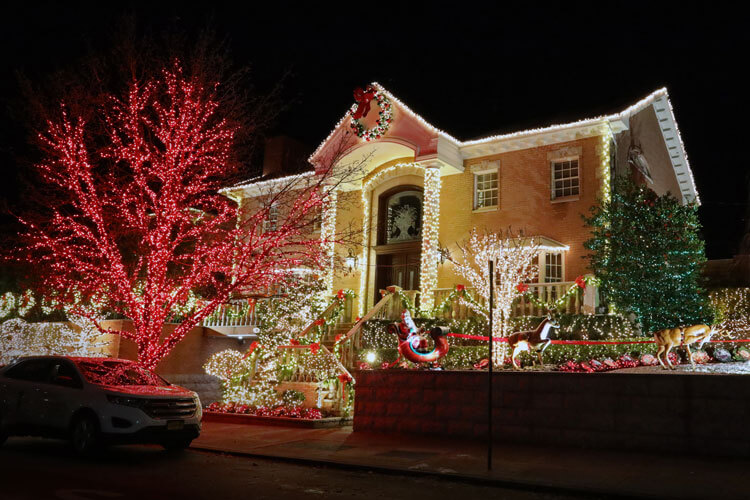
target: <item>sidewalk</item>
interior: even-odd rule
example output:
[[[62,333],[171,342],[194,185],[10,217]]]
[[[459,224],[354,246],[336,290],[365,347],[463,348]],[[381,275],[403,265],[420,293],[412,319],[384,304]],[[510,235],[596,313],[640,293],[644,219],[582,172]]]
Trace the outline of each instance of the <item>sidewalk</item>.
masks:
[[[193,442],[192,448],[207,451],[231,453],[250,456],[277,458],[313,463],[384,470],[409,474],[430,474],[456,477],[460,479],[502,483],[506,486],[563,490],[592,494],[662,498],[749,498],[750,484],[745,480],[750,460],[709,457],[559,448],[512,444],[496,444],[493,450],[493,471],[486,472],[486,446],[477,442],[435,437],[361,433],[353,433],[351,427],[328,429],[306,429],[204,422],[201,436]]]

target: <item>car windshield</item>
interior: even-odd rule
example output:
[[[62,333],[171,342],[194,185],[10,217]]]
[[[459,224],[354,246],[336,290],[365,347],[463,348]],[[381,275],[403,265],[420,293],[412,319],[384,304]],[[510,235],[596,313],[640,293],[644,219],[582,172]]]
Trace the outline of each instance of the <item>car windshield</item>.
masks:
[[[102,360],[80,360],[76,363],[88,382],[99,385],[118,386],[167,386],[170,384],[159,376],[141,367],[134,362],[109,360],[104,359]]]

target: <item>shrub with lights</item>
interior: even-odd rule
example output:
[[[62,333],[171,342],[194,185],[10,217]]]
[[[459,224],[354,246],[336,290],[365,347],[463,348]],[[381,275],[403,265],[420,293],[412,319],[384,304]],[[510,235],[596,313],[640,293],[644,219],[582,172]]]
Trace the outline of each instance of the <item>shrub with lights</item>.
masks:
[[[76,296],[78,302],[74,304],[63,304],[46,297],[38,301],[30,289],[21,294],[6,291],[0,298],[0,345],[0,365],[6,364],[22,356],[45,355],[64,355],[93,357],[106,355],[104,349],[108,344],[95,324],[89,320],[88,316],[102,317],[104,313],[101,304],[89,302],[82,304],[80,295]],[[49,318],[57,314],[68,319],[64,322],[30,321],[40,317]],[[88,310],[87,316],[75,314],[76,310]]]

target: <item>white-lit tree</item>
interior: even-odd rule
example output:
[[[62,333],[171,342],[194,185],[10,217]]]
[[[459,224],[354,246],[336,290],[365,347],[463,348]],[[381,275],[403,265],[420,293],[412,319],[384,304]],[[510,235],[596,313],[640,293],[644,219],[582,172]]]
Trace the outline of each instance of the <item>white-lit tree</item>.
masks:
[[[534,279],[538,272],[536,261],[539,251],[535,238],[514,234],[509,230],[503,233],[481,233],[473,229],[465,242],[459,245],[462,259],[459,261],[453,260],[456,273],[464,278],[475,290],[477,295],[484,300],[484,306],[477,302],[460,298],[468,307],[487,318],[490,293],[490,280],[489,261],[494,262],[494,275],[493,286],[494,290],[493,327],[492,337],[503,337],[507,335],[508,323],[513,302],[521,293],[525,292],[525,283]],[[502,362],[505,356],[505,343],[498,348],[497,342],[493,342],[493,360],[496,365]]]

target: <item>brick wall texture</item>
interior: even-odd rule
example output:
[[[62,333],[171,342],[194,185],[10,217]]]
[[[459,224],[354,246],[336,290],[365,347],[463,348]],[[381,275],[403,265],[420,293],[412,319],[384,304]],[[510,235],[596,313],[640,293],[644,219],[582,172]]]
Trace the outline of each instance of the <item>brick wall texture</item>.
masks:
[[[746,427],[750,413],[750,385],[746,376],[624,374],[510,373],[494,373],[492,403],[494,438],[499,441],[582,447],[745,456],[750,455],[750,440]],[[362,371],[357,374],[354,431],[422,434],[487,439],[487,372],[434,372]]]

